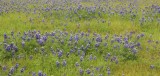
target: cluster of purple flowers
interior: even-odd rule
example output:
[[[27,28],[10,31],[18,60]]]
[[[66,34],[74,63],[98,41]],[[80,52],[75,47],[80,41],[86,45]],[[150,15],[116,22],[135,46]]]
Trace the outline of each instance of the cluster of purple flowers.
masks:
[[[56,16],[58,17],[63,15],[65,19],[71,19],[71,20],[75,19],[74,16],[78,17],[81,21],[82,18],[87,20],[88,19],[97,17],[98,18],[103,18],[103,16],[107,14],[108,15],[111,17],[117,14],[124,18],[125,15],[129,15],[129,19],[128,20],[134,21],[139,18],[139,23],[142,25],[148,22],[153,22],[155,17],[155,15],[158,16],[159,12],[160,14],[160,7],[158,4],[154,3],[151,5],[145,5],[144,4],[145,8],[141,9],[144,11],[139,11],[141,8],[136,5],[140,2],[138,1],[132,1],[126,2],[119,0],[118,2],[122,3],[120,4],[116,4],[117,1],[108,0],[106,1],[102,0],[94,1],[86,1],[95,4],[92,6],[86,6],[81,3],[85,2],[87,2],[82,0],[74,1],[61,1],[57,0],[39,1],[26,1],[28,0],[22,1],[17,1],[13,0],[11,1],[2,1],[0,7],[1,7],[0,11],[0,15],[2,13],[7,13],[15,11],[20,12],[24,12],[32,14],[39,14],[39,16],[38,16],[40,22],[44,23],[47,21],[46,17],[55,15],[53,13],[54,10],[56,13],[60,13]],[[39,13],[42,12],[49,13],[48,15],[43,17],[42,19],[40,18],[39,17],[43,13]],[[34,23],[35,19],[34,21],[35,18],[32,17],[28,19],[30,23]],[[28,7],[28,5],[30,5],[34,4],[35,3],[38,5],[33,8]],[[106,20],[102,20],[101,22],[106,24]],[[142,13],[142,17],[137,12],[137,11]],[[73,4],[76,6],[70,6],[67,4]],[[157,23],[159,23],[159,21],[158,17],[156,19]],[[52,19],[50,21],[52,25],[54,22]],[[108,25],[110,25],[110,21],[108,21]],[[112,6],[110,5],[115,4],[117,5]],[[19,8],[12,8],[14,7],[21,7]],[[82,11],[86,12],[86,14],[82,14],[84,13]],[[106,5],[103,5],[103,3],[106,3]],[[45,6],[43,5],[47,5],[47,7]],[[129,7],[126,7],[127,5]],[[23,22],[26,23],[26,21]],[[4,37],[7,38],[7,36]],[[9,9],[4,9],[7,8]],[[68,12],[63,12],[66,11]],[[124,6],[125,4],[126,6]],[[12,34],[14,34],[13,32]],[[151,14],[153,15],[150,15]],[[76,39],[77,41],[77,38]]]
[[[133,32],[135,31],[127,32],[123,35],[113,34],[112,36],[109,32],[105,35],[96,33],[96,32],[89,28],[87,28],[87,32],[85,31],[78,30],[78,32],[67,32],[66,29],[67,23],[63,23],[59,24],[65,27],[63,31],[57,30],[52,31],[54,32],[48,32],[42,33],[42,31],[32,30],[27,31],[23,32],[18,32],[18,35],[12,30],[10,34],[4,33],[3,38],[4,41],[2,42],[3,46],[2,51],[4,53],[1,57],[7,58],[19,59],[21,58],[20,54],[25,54],[24,59],[26,54],[34,54],[29,56],[30,61],[34,61],[34,55],[39,55],[40,53],[42,62],[45,63],[45,57],[47,58],[50,54],[53,55],[53,58],[57,59],[56,61],[53,59],[55,65],[58,69],[67,67],[69,65],[73,66],[78,69],[81,76],[85,74],[92,76],[96,75],[95,74],[95,70],[101,73],[101,68],[96,66],[91,66],[92,67],[87,66],[87,68],[83,66],[86,61],[90,63],[98,61],[98,59],[103,58],[102,61],[106,61],[108,63],[119,65],[121,62],[120,58],[126,60],[137,59],[139,51],[144,50],[142,45],[146,45],[140,41],[146,38],[147,34],[143,33]],[[53,25],[55,20],[47,17],[53,17],[58,18],[63,15],[65,19],[70,22],[75,21],[75,22],[82,19],[86,20],[90,20],[91,18],[95,18],[99,24],[100,23],[110,25],[111,25],[110,18],[117,16],[117,15],[123,19],[128,18],[131,22],[135,23],[135,21],[139,20],[140,26],[154,21],[154,23],[160,24],[160,18],[158,18],[160,11],[160,6],[156,4],[146,5],[142,10],[142,15],[137,14],[142,9],[135,5],[138,4],[137,0],[131,1],[123,4],[123,0],[118,0],[121,4],[115,5],[118,3],[115,3],[114,7],[110,4],[114,4],[114,0],[106,0],[106,4],[102,3],[105,0],[76,0],[72,1],[62,0],[23,0],[19,1],[13,0],[9,1],[5,0],[4,1],[0,0],[0,14],[6,14],[14,12],[22,12],[27,14],[26,17],[30,14],[35,14],[37,17],[30,17],[28,21],[23,21],[26,26],[26,22],[33,24],[37,21],[44,24],[50,20]],[[2,69],[5,73],[7,70],[9,76],[13,75],[18,70],[22,75],[26,71],[28,67],[23,67],[19,70],[20,64],[16,63],[15,65],[9,69],[7,66],[3,66]],[[147,39],[148,44],[156,44],[152,47],[155,49],[158,48],[160,41],[152,39],[152,34],[148,41]],[[47,76],[41,70],[37,73],[33,72],[31,76]],[[107,67],[106,75],[110,76],[112,73],[112,69]],[[93,6],[84,6],[82,3],[85,2],[93,2]],[[73,56],[78,59],[69,62],[67,59],[71,58],[72,60]],[[150,65],[150,68],[153,69],[157,66],[154,65]],[[31,6],[35,3],[34,8],[30,8],[30,4]],[[86,26],[89,27],[91,23],[86,23]],[[79,29],[81,25],[78,23],[77,28]],[[148,50],[153,49],[146,46]],[[105,19],[107,14],[108,21]],[[39,17],[43,15],[43,19]],[[9,53],[12,57],[8,56]],[[99,76],[103,76],[100,73]],[[97,69],[92,68],[94,67]]]
[[[30,49],[26,48],[29,50],[34,50],[35,53],[37,53],[39,49],[40,49],[43,55],[44,56],[51,52],[52,52],[53,56],[56,57],[54,56],[58,57],[58,59],[55,64],[56,64],[56,67],[61,68],[60,66],[62,65],[63,67],[67,66],[67,62],[66,59],[63,59],[62,63],[58,62],[63,58],[65,57],[69,58],[73,54],[79,57],[79,61],[76,61],[75,63],[75,67],[83,67],[80,65],[85,61],[87,57],[90,62],[91,62],[97,59],[97,55],[94,53],[94,50],[96,50],[95,52],[103,55],[103,54],[107,53],[107,55],[104,55],[104,61],[109,61],[114,63],[117,64],[119,63],[119,55],[114,55],[114,53],[118,52],[123,54],[124,52],[124,55],[131,54],[134,58],[137,54],[139,49],[140,50],[141,49],[141,45],[142,45],[139,40],[144,38],[143,37],[145,36],[144,33],[139,34],[137,35],[131,32],[123,36],[121,35],[117,36],[119,35],[108,36],[110,35],[108,33],[104,38],[98,34],[94,33],[93,32],[93,37],[92,35],[88,36],[82,36],[82,34],[88,34],[83,32],[82,32],[74,34],[73,33],[69,35],[69,33],[66,34],[66,32],[60,31],[55,31],[51,33],[46,32],[44,35],[38,31],[37,33],[35,29],[34,31],[23,32],[25,33],[21,36],[20,34],[19,36],[22,40],[21,44],[22,46],[21,50],[26,49],[23,47],[29,47],[24,44],[28,43],[32,43],[32,41],[36,41],[38,42],[33,44],[39,44],[32,48],[34,49]],[[15,42],[13,42],[9,44],[9,42],[7,38],[10,36],[6,34],[4,34],[4,40],[6,40],[6,42],[4,44],[4,48],[7,52],[11,52],[10,51],[15,54],[16,54],[16,52],[20,46],[15,46],[18,45],[13,43]],[[17,69],[19,65],[20,64],[16,64],[16,66],[11,68],[9,74],[13,74],[16,68]],[[90,69],[87,69],[86,72],[87,74],[94,75],[94,73],[92,73]],[[113,50],[113,51],[109,53],[108,51],[102,50],[105,49],[109,49]],[[80,74],[81,75],[85,72],[81,69],[79,70]],[[21,74],[22,73],[25,71],[25,67],[20,70]],[[34,56],[32,55],[29,56],[30,60],[32,60]],[[5,65],[3,68],[4,72],[7,69]],[[45,47],[50,46],[50,51],[46,48]],[[40,72],[37,74],[40,76],[43,74]],[[126,51],[120,51],[121,49],[119,48],[122,48]],[[158,44],[159,41],[158,40],[154,43],[157,44]],[[108,75],[110,75],[110,70],[108,70]],[[62,42],[60,41],[64,40],[64,43],[60,43]],[[27,38],[31,38],[30,39],[28,42]],[[65,46],[67,46],[67,49],[65,49],[64,50]],[[74,40],[72,36],[72,34],[74,36]],[[151,66],[151,68],[154,68],[154,66]],[[69,44],[68,45],[64,45],[65,42],[65,44]],[[132,37],[135,36],[136,38]],[[51,41],[54,40],[54,42]],[[76,44],[74,43],[77,42]]]

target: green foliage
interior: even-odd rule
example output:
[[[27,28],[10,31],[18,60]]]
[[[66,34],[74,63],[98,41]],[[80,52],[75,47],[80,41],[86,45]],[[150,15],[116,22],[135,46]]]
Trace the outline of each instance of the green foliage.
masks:
[[[144,22],[141,25],[139,21],[142,15],[140,10],[134,11],[135,15],[126,14],[124,15],[120,15],[116,13],[114,14],[107,14],[108,12],[100,12],[100,15],[98,14],[101,9],[97,9],[94,13],[89,13],[84,10],[76,10],[77,12],[66,10],[53,11],[49,12],[39,11],[42,13],[37,14],[22,12],[15,12],[17,11],[5,13],[4,12],[0,13],[0,44],[1,42],[0,49],[0,76],[4,76],[8,74],[11,67],[15,66],[16,63],[19,63],[20,65],[13,75],[14,76],[30,76],[32,72],[38,73],[39,70],[41,70],[49,76],[64,76],[62,75],[71,76],[79,76],[79,68],[82,68],[84,71],[84,76],[89,76],[86,73],[86,69],[89,68],[92,70],[94,70],[95,76],[97,76],[101,73],[103,76],[107,76],[106,68],[110,67],[111,71],[111,76],[121,76],[123,72],[127,76],[156,76],[160,75],[160,59],[159,61],[160,56],[159,51],[160,44],[156,44],[156,41],[160,41],[159,32],[160,34],[160,28],[159,24],[156,20]],[[10,36],[10,32],[13,31],[17,34],[18,32],[22,33],[29,30],[40,30],[42,33],[55,31],[60,30],[65,31],[72,34],[76,34],[80,31],[87,33],[89,29],[91,35],[89,39],[92,40],[92,34],[95,33],[101,34],[103,39],[105,37],[106,33],[110,36],[118,35],[122,35],[122,37],[127,34],[131,32],[135,32],[135,34],[131,37],[130,42],[136,42],[136,35],[140,33],[145,33],[145,37],[137,41],[142,43],[136,55],[132,53],[130,49],[123,48],[125,47],[120,45],[120,49],[113,49],[114,45],[118,45],[118,43],[111,44],[112,36],[107,40],[102,42],[98,48],[89,48],[85,51],[86,53],[85,59],[81,63],[79,54],[70,54],[70,57],[66,57],[66,55],[64,55],[60,58],[56,55],[52,54],[50,50],[52,46],[54,51],[57,51],[57,48],[64,51],[65,54],[75,47],[73,46],[68,47],[67,40],[69,40],[69,37],[59,40],[64,40],[64,44],[62,45],[56,40],[53,38],[48,39],[44,46],[39,45],[36,40],[32,40],[32,38],[30,42],[25,41],[25,47],[22,47],[21,43],[21,39],[16,35],[15,34],[16,39],[8,39],[7,42],[14,42],[19,48],[14,57],[12,56],[12,52],[8,52],[4,49],[3,44],[3,34],[5,33]],[[80,47],[81,45],[86,46],[86,45],[82,38],[78,43],[76,47]],[[111,62],[111,58],[117,56],[119,61],[117,65],[115,62]],[[91,54],[97,57],[97,60],[88,60]],[[67,67],[63,67],[62,64],[63,59],[66,59],[67,63]],[[105,61],[105,56],[109,53],[112,55],[108,59],[108,61]],[[22,73],[20,73],[21,67],[27,66],[26,70]],[[141,3],[145,0],[138,1],[143,5],[137,6],[142,9],[146,5]],[[95,71],[95,67],[103,67],[99,72]],[[95,3],[83,2],[82,4],[87,6],[89,4],[93,4]],[[34,8],[39,6],[33,5],[28,5],[28,8]],[[75,67],[75,62],[77,62],[81,65],[84,65],[79,67]],[[42,46],[46,49],[44,55],[41,50]],[[59,68],[56,65],[57,59],[61,64]],[[7,70],[3,72],[2,67],[7,65]],[[117,1],[117,3],[113,4],[113,8],[117,5],[122,4]],[[146,18],[150,17],[152,13],[144,15]],[[155,14],[154,18],[159,18],[160,16],[159,14]],[[94,47],[96,42],[92,41],[91,47]],[[150,69],[150,65],[155,65],[155,69]],[[146,4],[151,5],[149,0],[146,0]],[[104,47],[104,42],[107,42],[108,46]],[[159,4],[159,0],[151,0],[153,1],[157,1],[157,4]],[[44,7],[48,7],[47,3]],[[31,23],[30,19],[34,19]],[[151,43],[147,42],[151,39]],[[37,47],[37,51],[33,50]],[[33,59],[29,58],[33,55]],[[54,43],[51,42],[53,39]],[[41,21],[44,19],[44,22]],[[70,5],[72,4],[67,4]],[[57,5],[52,5],[55,6]]]

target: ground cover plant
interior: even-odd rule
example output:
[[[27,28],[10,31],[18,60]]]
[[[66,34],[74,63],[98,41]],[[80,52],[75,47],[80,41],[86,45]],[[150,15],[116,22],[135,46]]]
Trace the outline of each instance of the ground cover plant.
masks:
[[[0,0],[0,76],[159,76],[160,74],[160,0]]]

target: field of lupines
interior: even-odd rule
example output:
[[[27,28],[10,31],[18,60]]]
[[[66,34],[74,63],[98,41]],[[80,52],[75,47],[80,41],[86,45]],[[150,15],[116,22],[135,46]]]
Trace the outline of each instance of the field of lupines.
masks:
[[[160,76],[160,0],[0,0],[0,76]]]

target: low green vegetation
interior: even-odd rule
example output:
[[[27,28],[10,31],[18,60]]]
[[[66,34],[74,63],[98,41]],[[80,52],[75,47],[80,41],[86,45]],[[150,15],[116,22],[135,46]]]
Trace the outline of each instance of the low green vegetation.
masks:
[[[160,11],[160,5],[158,0],[116,0],[4,0],[0,0],[0,76],[66,76],[160,76]]]

